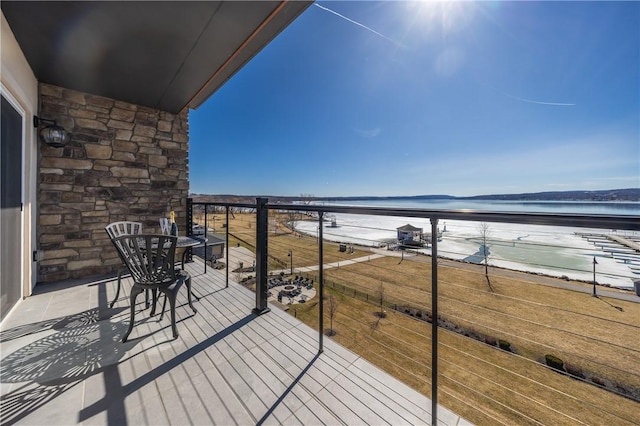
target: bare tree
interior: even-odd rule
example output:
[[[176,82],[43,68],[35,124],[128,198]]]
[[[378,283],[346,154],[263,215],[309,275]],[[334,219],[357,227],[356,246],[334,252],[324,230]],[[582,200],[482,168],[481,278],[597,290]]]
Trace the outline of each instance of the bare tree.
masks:
[[[489,224],[485,222],[481,222],[478,226],[478,231],[480,239],[481,244],[480,249],[480,253],[483,257],[483,261],[487,283],[491,291],[493,290],[488,273],[488,260],[490,255],[489,246],[489,240],[491,236],[491,230]]]
[[[336,332],[333,328],[333,320],[337,312],[338,306],[339,305],[338,301],[333,295],[329,295],[328,298],[328,305],[327,303],[330,322],[330,328],[328,332],[327,333],[328,336],[332,336],[336,334]]]

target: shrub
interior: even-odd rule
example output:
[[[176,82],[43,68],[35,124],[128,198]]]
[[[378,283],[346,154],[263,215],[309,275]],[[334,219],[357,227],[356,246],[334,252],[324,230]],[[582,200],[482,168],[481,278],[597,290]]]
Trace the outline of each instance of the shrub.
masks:
[[[596,376],[593,376],[591,379],[593,383],[594,383],[603,387],[606,387],[604,380]]]
[[[566,372],[575,377],[577,377],[582,379],[586,378],[581,368],[575,365],[569,363],[565,363],[564,367]]]
[[[496,346],[497,344],[497,339],[491,336],[486,336],[484,340],[485,342],[486,343],[492,346]]]
[[[500,349],[510,352],[511,352],[511,346],[509,342],[505,340],[499,339],[498,342]]]
[[[556,369],[557,370],[564,371],[564,364],[563,360],[558,357],[555,356],[550,354],[546,354],[545,357],[546,364],[552,368]]]

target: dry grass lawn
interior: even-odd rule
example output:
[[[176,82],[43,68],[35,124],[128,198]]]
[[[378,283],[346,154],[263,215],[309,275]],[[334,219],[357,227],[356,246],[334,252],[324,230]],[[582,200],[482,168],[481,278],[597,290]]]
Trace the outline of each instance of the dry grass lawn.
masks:
[[[491,289],[487,283],[483,268],[441,259],[438,268],[438,296],[440,317],[464,329],[509,342],[517,354],[509,353],[464,335],[439,328],[439,402],[477,424],[640,424],[640,403],[593,385],[593,375],[606,382],[640,390],[640,304],[604,298],[541,284],[535,275],[490,269]],[[427,311],[431,311],[431,258],[420,256],[412,258],[387,257],[337,268],[325,269],[326,292],[339,300],[338,312],[334,320],[335,340],[351,349],[428,396],[431,390],[431,324],[391,310],[381,319],[373,315],[378,309],[374,301],[382,283],[385,302]],[[296,235],[270,216],[268,251],[278,261],[270,261],[270,270],[289,268],[289,249],[294,253],[294,267],[318,265],[317,241],[314,237]],[[237,214],[230,221],[231,245],[242,244],[253,250],[255,243],[255,215]],[[560,357],[576,371],[583,371],[588,380],[583,382],[549,369],[543,364],[546,353]],[[290,312],[313,327],[318,327],[317,298],[304,305],[294,305]],[[329,263],[368,255],[368,251],[340,252],[337,245],[325,242],[324,262]],[[354,289],[371,295],[371,304],[348,296]],[[324,328],[329,328],[326,300]],[[217,225],[224,216],[218,214]],[[331,284],[342,291],[333,291]]]

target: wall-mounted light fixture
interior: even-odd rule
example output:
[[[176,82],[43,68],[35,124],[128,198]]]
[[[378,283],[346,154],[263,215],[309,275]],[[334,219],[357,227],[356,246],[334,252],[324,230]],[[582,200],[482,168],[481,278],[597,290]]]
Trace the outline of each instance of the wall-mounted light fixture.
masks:
[[[56,121],[54,120],[45,119],[34,116],[33,120],[35,128],[40,128],[39,135],[42,142],[54,147],[62,147],[71,140],[69,133],[62,127],[57,125]],[[51,124],[44,125],[44,123],[49,123]],[[41,128],[39,126],[43,124]]]

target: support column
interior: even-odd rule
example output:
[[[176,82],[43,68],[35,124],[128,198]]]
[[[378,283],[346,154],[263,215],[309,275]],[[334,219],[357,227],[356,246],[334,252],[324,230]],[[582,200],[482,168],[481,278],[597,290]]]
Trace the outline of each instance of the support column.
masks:
[[[268,219],[267,198],[257,198],[256,201],[256,292],[256,306],[252,311],[254,314],[261,315],[270,311],[267,305],[268,290],[267,281],[267,272],[268,264],[267,245]]]
[[[226,209],[226,232],[225,253],[226,253],[225,258],[226,278],[225,285],[228,289],[229,283],[229,230],[230,226],[229,221],[229,207],[227,204]]]
[[[324,297],[323,293],[324,285],[323,250],[323,212],[318,212],[319,223],[318,226],[318,246],[319,258],[318,262],[319,268],[319,280],[318,284],[319,296],[319,347],[318,352],[321,353],[323,352],[323,333],[324,329],[323,322],[323,311]]]
[[[431,218],[431,241],[432,271],[432,328],[432,375],[431,379],[432,383],[431,390],[431,425],[437,425],[437,417],[438,395],[437,387],[438,381],[438,285],[437,266],[438,222],[438,218]]]
[[[186,213],[185,230],[184,235],[191,236],[193,231],[193,198],[187,198],[186,209]],[[186,254],[185,261],[190,264],[193,260],[193,256],[192,249],[188,247]],[[205,264],[206,266],[206,259]]]

